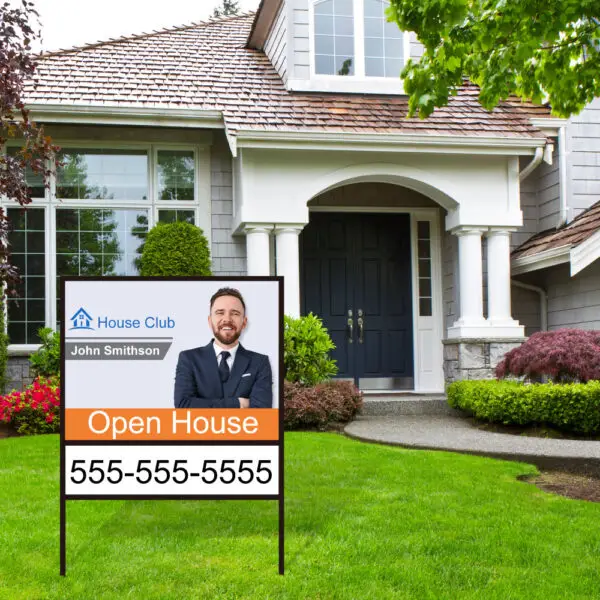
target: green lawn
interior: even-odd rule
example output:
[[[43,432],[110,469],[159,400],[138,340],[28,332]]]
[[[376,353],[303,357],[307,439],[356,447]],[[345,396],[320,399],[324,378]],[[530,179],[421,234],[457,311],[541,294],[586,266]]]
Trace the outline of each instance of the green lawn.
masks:
[[[365,444],[332,434],[286,434],[286,577],[277,575],[277,503],[229,501],[72,501],[68,503],[68,577],[58,577],[59,516],[58,435],[0,440],[0,598],[5,599],[202,599],[230,598],[451,599],[464,598],[503,599],[600,598],[600,505],[551,496],[515,478],[535,470],[531,466],[463,455],[417,451]]]

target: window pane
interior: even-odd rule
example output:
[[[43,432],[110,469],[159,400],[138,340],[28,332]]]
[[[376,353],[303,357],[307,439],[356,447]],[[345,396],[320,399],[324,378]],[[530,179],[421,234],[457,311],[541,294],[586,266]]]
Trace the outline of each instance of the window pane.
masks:
[[[315,72],[318,74],[335,74],[335,61],[333,56],[315,55]]]
[[[105,199],[128,200],[148,200],[147,186],[148,170],[148,160],[146,151],[94,149],[64,149],[59,155],[59,159],[63,164],[57,168],[57,197],[63,199]]]
[[[182,210],[159,210],[159,222],[167,223],[178,222],[186,222],[191,224],[195,224],[194,211]]]
[[[335,18],[335,32],[336,36],[338,35],[349,36],[353,36],[353,17],[340,16]]]
[[[315,34],[320,34],[333,35],[334,31],[334,17],[327,15],[315,15]]]
[[[30,195],[32,199],[42,199],[45,197],[44,174],[34,172],[29,166],[25,168],[25,181],[28,186]],[[20,159],[19,154],[19,148],[15,147],[9,147],[6,152],[8,156]]]
[[[158,151],[158,198],[161,200],[194,200],[194,182],[195,176],[194,159],[194,155],[193,151]]]
[[[353,0],[335,0],[335,14],[339,15],[352,16],[353,14]]]
[[[365,37],[384,37],[383,24],[383,19],[365,18]]]
[[[382,58],[365,58],[365,72],[367,76],[382,77],[384,76],[384,64]]]
[[[419,276],[422,277],[431,277],[431,263],[429,259],[420,259],[419,262]]]
[[[418,238],[421,239],[429,239],[430,237],[430,222],[428,221],[418,221],[417,225],[418,229]]]
[[[364,0],[364,4],[365,14],[366,17],[380,17],[382,10],[382,4],[381,0]]]
[[[419,312],[422,317],[432,316],[432,298],[419,298]]]
[[[319,14],[321,15],[325,14],[332,15],[333,13],[333,0],[324,0],[324,1],[316,3],[314,8],[315,12],[315,15]]]
[[[102,209],[59,209],[57,211],[57,222],[72,224],[79,223],[79,232],[65,235],[58,230],[56,235],[57,253],[57,275],[133,275],[137,274],[137,267],[135,262],[148,230],[147,211],[131,209],[118,210]]]
[[[402,59],[392,59],[386,58],[385,63],[385,77],[399,77],[402,70]]]
[[[353,54],[353,46],[354,46],[352,37],[341,37],[339,36],[335,38],[335,53],[337,57],[352,58]]]
[[[315,52],[319,54],[334,55],[334,36],[316,35],[315,38]]]
[[[19,268],[21,282],[17,287],[17,298],[9,299],[7,304],[8,316],[8,328],[11,344],[26,344],[39,343],[37,329],[45,324],[45,234],[44,229],[32,231],[32,227],[39,228],[40,223],[44,223],[44,208],[29,208],[24,211],[19,208],[8,208],[6,212],[11,224],[12,230],[9,234],[8,238],[13,254],[13,264]]]
[[[401,39],[385,39],[385,55],[389,58],[403,58],[403,43]]]
[[[395,22],[390,22],[385,19],[384,22],[384,34],[387,39],[402,39],[403,33],[399,28],[398,24],[394,21]]]
[[[423,297],[431,297],[432,293],[431,292],[431,280],[428,278],[419,278],[419,295]]]
[[[365,38],[365,57],[384,57],[384,40],[381,38]]]

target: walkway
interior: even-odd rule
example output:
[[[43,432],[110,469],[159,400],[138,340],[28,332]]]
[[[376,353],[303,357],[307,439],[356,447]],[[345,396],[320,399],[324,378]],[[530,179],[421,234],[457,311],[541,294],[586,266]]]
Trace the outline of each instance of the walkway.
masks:
[[[563,470],[600,476],[600,441],[567,440],[530,437],[484,431],[476,428],[467,420],[458,416],[444,415],[390,415],[388,416],[362,416],[345,427],[345,432],[348,436],[365,441],[415,448],[451,451],[488,456],[531,463],[545,469]]]

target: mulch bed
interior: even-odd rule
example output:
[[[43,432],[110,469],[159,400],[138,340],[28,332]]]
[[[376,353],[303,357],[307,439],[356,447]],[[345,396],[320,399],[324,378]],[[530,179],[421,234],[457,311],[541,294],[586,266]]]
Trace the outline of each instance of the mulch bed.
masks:
[[[537,476],[524,478],[524,480],[535,485],[539,488],[547,492],[556,494],[573,499],[584,500],[594,502],[600,502],[600,479],[588,476],[554,471],[546,471]]]

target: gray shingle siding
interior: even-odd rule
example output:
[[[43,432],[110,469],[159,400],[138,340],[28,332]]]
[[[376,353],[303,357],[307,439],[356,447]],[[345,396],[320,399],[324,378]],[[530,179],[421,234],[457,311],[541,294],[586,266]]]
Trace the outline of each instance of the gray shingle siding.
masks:
[[[215,141],[211,149],[211,192],[212,236],[212,269],[214,275],[242,276],[247,274],[245,236],[231,236],[233,205],[232,159],[224,134],[215,134]]]
[[[567,194],[567,203],[569,207],[569,221],[600,199],[600,99],[596,99],[578,115],[571,117],[567,129],[567,159],[569,183]]]

